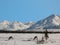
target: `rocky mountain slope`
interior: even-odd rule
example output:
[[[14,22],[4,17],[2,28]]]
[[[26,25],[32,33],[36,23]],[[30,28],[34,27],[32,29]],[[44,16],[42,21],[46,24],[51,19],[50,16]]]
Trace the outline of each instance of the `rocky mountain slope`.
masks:
[[[60,29],[60,16],[56,15],[50,15],[50,16],[42,20],[40,20],[29,28],[27,29],[38,29],[42,28],[47,29]]]

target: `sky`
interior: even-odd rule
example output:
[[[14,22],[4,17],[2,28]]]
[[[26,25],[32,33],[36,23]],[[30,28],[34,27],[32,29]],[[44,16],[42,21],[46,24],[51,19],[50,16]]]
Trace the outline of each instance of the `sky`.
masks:
[[[59,15],[60,13],[60,0],[0,0],[0,21],[4,20],[15,21],[25,22],[34,21],[35,22],[45,18],[49,16],[50,15],[54,14]]]

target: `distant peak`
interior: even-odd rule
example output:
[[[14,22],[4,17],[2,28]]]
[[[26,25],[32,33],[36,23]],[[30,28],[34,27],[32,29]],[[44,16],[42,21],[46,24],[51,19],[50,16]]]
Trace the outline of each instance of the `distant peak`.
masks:
[[[58,15],[53,14],[48,17],[56,17]]]
[[[50,20],[49,19],[59,18],[59,16],[54,14],[51,15],[46,18],[46,19]]]
[[[60,17],[60,15],[57,15],[53,14],[48,17]]]

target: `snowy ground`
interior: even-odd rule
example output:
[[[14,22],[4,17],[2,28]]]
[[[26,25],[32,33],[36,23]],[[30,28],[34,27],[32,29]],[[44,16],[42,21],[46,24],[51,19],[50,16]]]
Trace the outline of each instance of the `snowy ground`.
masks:
[[[5,34],[0,34],[0,45],[60,45],[60,34],[49,34],[49,38],[48,41],[43,44],[37,44],[37,43],[34,39],[33,41],[34,36],[38,36],[38,39],[41,40],[41,37],[45,35],[43,34],[20,34],[22,33],[18,34],[12,34],[6,33],[8,34],[3,33]],[[9,40],[8,41],[9,36],[13,36],[13,39]],[[30,42],[30,40],[31,40],[31,41]]]

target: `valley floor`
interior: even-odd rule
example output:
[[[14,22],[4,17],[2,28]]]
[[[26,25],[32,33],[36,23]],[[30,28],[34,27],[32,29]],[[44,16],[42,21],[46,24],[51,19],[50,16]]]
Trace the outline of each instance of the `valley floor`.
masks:
[[[7,33],[1,33],[0,36],[0,45],[60,45],[60,34],[47,34],[49,35],[49,39],[45,42],[43,44],[39,43],[41,44],[37,44],[36,40],[33,40],[34,36],[37,36],[40,41],[43,35],[44,37],[44,34],[32,34],[34,33],[30,34],[26,34],[25,32],[25,34],[19,33],[21,34],[17,34],[13,33],[15,34]],[[8,39],[11,35],[13,38],[13,39],[8,40]]]

